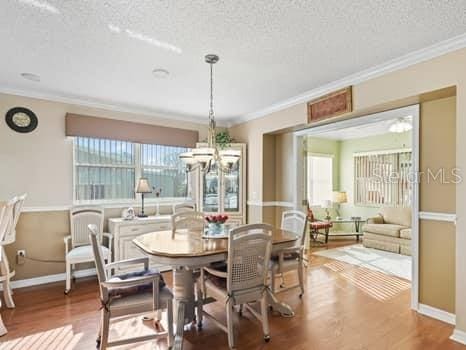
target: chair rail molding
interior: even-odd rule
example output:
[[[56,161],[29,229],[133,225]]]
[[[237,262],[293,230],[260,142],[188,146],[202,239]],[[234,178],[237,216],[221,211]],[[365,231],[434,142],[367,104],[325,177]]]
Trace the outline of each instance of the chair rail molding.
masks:
[[[432,212],[420,211],[419,214],[419,219],[424,220],[438,221],[451,222],[456,224],[457,216],[456,214],[446,213],[436,212]]]

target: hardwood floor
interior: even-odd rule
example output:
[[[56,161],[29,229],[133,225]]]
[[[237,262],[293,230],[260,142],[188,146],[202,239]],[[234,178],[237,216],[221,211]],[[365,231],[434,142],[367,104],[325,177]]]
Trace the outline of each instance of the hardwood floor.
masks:
[[[270,314],[271,342],[266,344],[262,341],[261,326],[247,311],[236,325],[238,349],[336,350],[393,349],[440,349],[445,350],[466,349],[466,347],[449,340],[453,327],[439,321],[417,314],[409,309],[410,289],[406,281],[322,257],[312,256],[307,270],[306,293],[301,301],[296,289],[278,294],[279,299],[286,301],[297,312],[293,318],[285,318],[275,314]],[[10,333],[0,339],[0,350],[19,350],[34,349],[55,350],[68,349],[85,350],[94,349],[99,317],[99,305],[96,279],[90,278],[76,281],[69,296],[63,294],[64,282],[16,290],[14,296],[17,307],[11,310],[2,309],[2,317]],[[193,328],[185,333],[184,349],[228,349],[226,334],[206,319],[202,331]],[[151,323],[144,323],[140,317],[121,321],[114,325],[111,336],[117,336],[147,332],[151,327]],[[166,349],[165,339],[156,342],[117,348],[122,349]],[[217,302],[206,307],[220,319],[224,319],[223,307]],[[353,243],[353,240],[330,242],[329,247]],[[289,274],[286,278],[287,285],[296,282],[295,277]]]

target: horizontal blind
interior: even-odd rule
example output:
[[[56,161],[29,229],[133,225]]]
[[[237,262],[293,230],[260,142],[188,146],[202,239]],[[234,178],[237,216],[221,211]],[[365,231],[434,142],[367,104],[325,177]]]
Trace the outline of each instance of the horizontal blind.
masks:
[[[412,186],[409,179],[412,169],[412,152],[402,152],[391,153],[385,152],[380,154],[354,155],[354,198],[355,204],[361,205],[394,206],[406,207],[411,205],[411,198]]]

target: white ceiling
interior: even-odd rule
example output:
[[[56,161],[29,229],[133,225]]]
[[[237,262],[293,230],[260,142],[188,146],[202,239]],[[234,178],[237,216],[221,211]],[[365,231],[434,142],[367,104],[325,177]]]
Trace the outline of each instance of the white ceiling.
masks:
[[[72,1],[66,0],[1,0],[0,23],[0,88],[6,91],[31,92],[108,104],[158,113],[206,119],[208,104],[208,67],[202,59],[207,52],[220,54],[220,61],[215,68],[215,107],[218,120],[232,121],[346,76],[466,32],[466,0],[435,1],[419,0],[319,0],[238,0],[234,1],[192,0],[105,0]],[[154,68],[162,68],[171,72],[167,79],[156,79],[151,73]],[[41,82],[30,82],[19,76],[23,71],[40,75]]]
[[[325,139],[341,141],[355,139],[363,138],[371,136],[376,136],[390,133],[389,129],[392,124],[398,120],[396,117],[395,119],[389,120],[380,121],[357,126],[338,129],[323,132],[312,136],[313,137]],[[412,116],[399,116],[412,123]]]

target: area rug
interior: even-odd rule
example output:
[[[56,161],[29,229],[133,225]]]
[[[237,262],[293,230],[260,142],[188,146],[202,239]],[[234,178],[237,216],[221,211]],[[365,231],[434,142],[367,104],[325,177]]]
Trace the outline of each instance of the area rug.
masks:
[[[411,281],[411,273],[412,257],[380,250],[364,247],[360,244],[354,245],[319,251],[312,253],[312,254],[344,262],[350,264],[366,268],[402,278]]]

